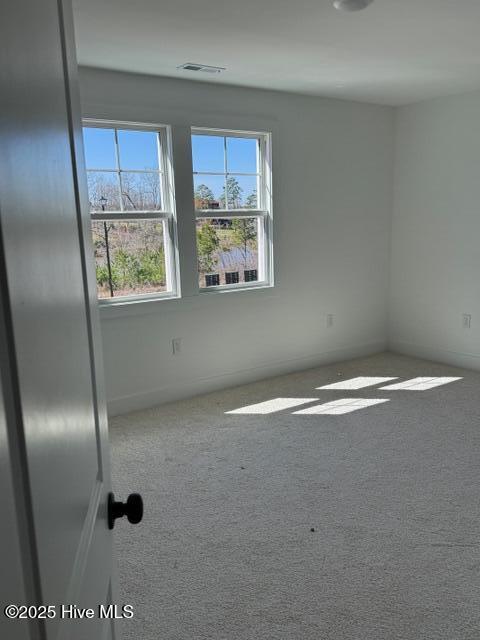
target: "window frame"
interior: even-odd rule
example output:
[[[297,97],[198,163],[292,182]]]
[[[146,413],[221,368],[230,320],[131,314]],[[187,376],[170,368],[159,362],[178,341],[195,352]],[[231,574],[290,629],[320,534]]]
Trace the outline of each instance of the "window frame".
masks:
[[[94,118],[82,118],[82,128],[90,128],[111,129],[115,130],[115,145],[116,169],[110,169],[86,167],[86,175],[94,171],[116,174],[119,178],[119,193],[120,211],[89,211],[90,221],[121,221],[126,222],[152,220],[162,221],[163,227],[163,239],[165,258],[166,291],[160,292],[103,298],[98,297],[99,304],[103,307],[117,306],[131,303],[171,299],[181,297],[179,269],[179,255],[177,221],[173,158],[173,145],[171,125],[102,119]],[[121,169],[117,130],[150,131],[157,133],[158,137],[158,156],[159,166],[157,170],[149,170]],[[121,173],[158,173],[161,189],[161,208],[157,210],[123,210],[121,179]]]
[[[227,162],[224,172],[212,171],[195,171],[192,164],[192,195],[195,223],[200,219],[256,218],[258,222],[258,280],[251,282],[243,282],[231,284],[224,284],[208,287],[199,287],[199,293],[219,293],[271,287],[274,285],[273,252],[272,170],[272,133],[263,131],[248,131],[231,129],[191,126],[191,136],[197,135],[214,136],[229,138],[248,138],[258,140],[257,155],[258,173],[234,172],[229,172]],[[229,175],[240,176],[257,176],[258,183],[257,194],[257,209],[251,209],[195,209],[195,179],[197,175],[225,176],[225,183]],[[228,196],[225,202],[228,208]]]

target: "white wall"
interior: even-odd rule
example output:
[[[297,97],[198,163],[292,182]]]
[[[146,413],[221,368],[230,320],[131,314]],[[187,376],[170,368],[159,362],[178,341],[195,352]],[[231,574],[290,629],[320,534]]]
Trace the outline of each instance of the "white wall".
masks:
[[[393,109],[343,101],[126,74],[82,68],[80,76],[84,116],[172,124],[178,137],[187,136],[190,125],[273,131],[275,288],[232,293],[198,295],[195,289],[195,252],[187,251],[183,260],[184,299],[132,306],[103,315],[102,325],[109,408],[114,414],[271,375],[383,350],[386,344],[387,298],[393,150]],[[192,249],[194,240],[192,194],[177,193],[179,224]],[[175,150],[178,172],[192,170],[180,145]],[[183,354],[174,357],[171,352],[171,339],[183,337]],[[335,314],[334,328],[326,329],[325,314]]]
[[[395,173],[390,304],[390,346],[394,350],[473,368],[480,368],[480,97],[477,93],[433,100],[397,109],[396,120]],[[462,328],[462,313],[472,314],[472,325],[470,331]]]

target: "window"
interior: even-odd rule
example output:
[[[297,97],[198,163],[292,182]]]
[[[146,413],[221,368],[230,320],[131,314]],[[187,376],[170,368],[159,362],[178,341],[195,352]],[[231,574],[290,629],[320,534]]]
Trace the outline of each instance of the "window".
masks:
[[[175,247],[176,230],[173,179],[170,150],[169,131],[166,126],[138,125],[84,120],[84,142],[96,269],[98,297],[104,301],[133,298],[170,297],[177,294]]]
[[[171,134],[168,126],[105,121],[84,120],[84,141],[98,296],[103,304],[179,296],[178,253],[182,251],[182,238],[177,239]],[[179,176],[186,194],[191,193],[194,200],[198,264],[198,283],[201,291],[244,289],[272,285],[272,280],[271,134],[194,128],[192,132],[193,172],[193,194],[190,179]]]
[[[249,288],[272,284],[272,266],[271,155],[269,134],[201,129],[195,128],[192,132],[193,176],[196,223],[199,286],[201,290]]]

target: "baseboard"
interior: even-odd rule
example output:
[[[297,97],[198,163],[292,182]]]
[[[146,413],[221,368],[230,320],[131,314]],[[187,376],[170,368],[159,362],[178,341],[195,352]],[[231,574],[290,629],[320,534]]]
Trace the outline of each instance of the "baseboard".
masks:
[[[156,389],[108,400],[108,412],[111,417],[128,413],[134,411],[154,407],[165,403],[179,400],[223,389],[241,384],[246,384],[270,377],[291,373],[327,364],[375,354],[386,350],[386,341],[374,342],[327,351],[308,356],[292,359],[267,363],[256,367],[234,372],[226,372],[205,378],[188,380],[176,385],[171,385]]]
[[[440,363],[447,364],[473,370],[480,370],[480,354],[443,349],[429,345],[422,345],[415,343],[394,340],[390,340],[388,346],[389,351],[396,353],[417,357]]]

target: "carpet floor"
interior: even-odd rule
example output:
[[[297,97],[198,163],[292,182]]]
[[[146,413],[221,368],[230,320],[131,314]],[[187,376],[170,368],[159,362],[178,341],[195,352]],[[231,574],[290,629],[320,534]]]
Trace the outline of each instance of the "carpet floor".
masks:
[[[125,640],[479,640],[480,625],[480,373],[387,353],[283,376],[116,418],[111,421],[113,484],[118,497],[137,490],[144,496],[145,519],[138,527],[119,521],[114,532],[119,563],[121,604],[133,603],[136,617],[122,623]],[[244,415],[225,412],[278,398],[319,398],[306,407],[343,398],[382,398],[390,401],[339,415],[293,414],[303,406],[262,414]],[[359,376],[399,377],[398,382],[415,377],[454,376],[462,379],[427,390],[381,390],[380,385],[349,391],[315,388]]]

